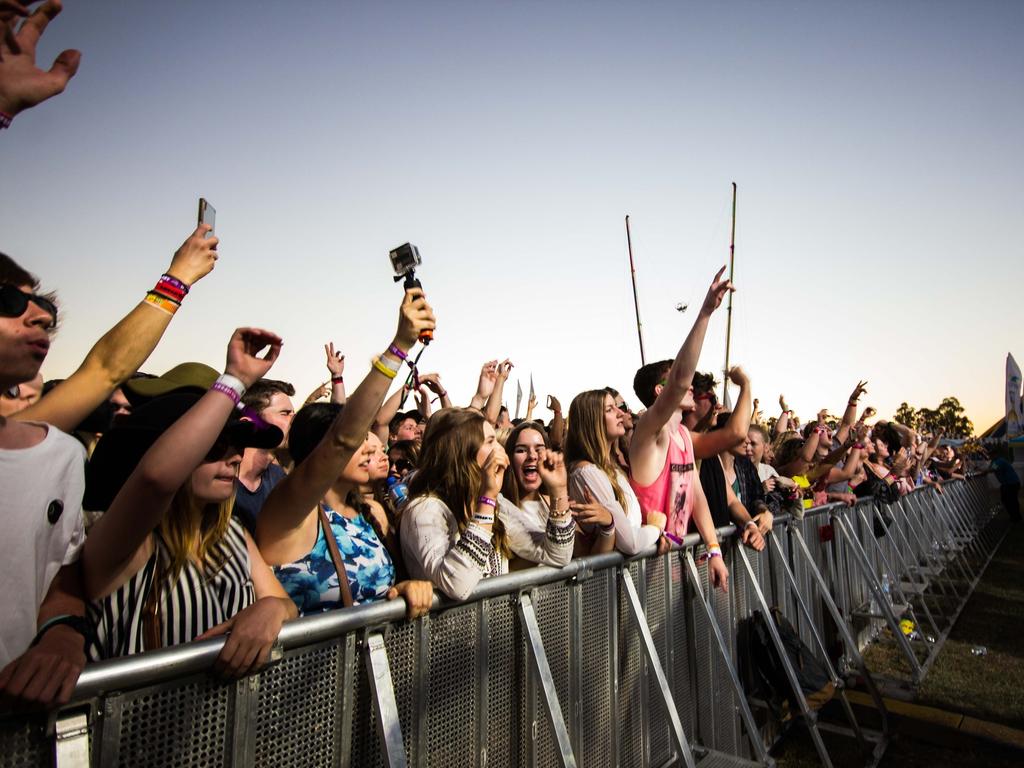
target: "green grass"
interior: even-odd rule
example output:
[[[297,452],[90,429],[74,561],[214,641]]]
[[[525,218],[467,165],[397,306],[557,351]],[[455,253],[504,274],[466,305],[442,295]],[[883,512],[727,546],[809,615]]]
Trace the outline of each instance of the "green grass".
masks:
[[[1024,524],[1012,527],[956,624],[919,691],[917,702],[1024,729],[1024,550]],[[988,654],[982,657],[971,655],[971,647],[987,646]]]
[[[916,703],[1024,730],[1024,523],[1011,527],[932,666],[915,699]],[[966,768],[1020,768],[1024,763],[1023,753],[965,733],[945,732],[945,738],[933,740],[920,727],[898,726],[881,764],[882,768],[929,768],[950,765]],[[779,747],[777,758],[781,768],[809,768],[820,764],[811,740],[803,728],[795,728]],[[909,666],[892,640],[872,644],[865,654],[869,668],[884,676],[909,679]],[[825,740],[836,768],[862,766],[864,761],[850,741],[828,736]],[[975,656],[970,652],[974,646],[987,646],[987,656]]]

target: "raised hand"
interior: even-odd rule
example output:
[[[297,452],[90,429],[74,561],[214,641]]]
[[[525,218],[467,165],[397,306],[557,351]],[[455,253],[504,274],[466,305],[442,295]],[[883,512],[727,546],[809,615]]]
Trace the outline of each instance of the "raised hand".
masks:
[[[336,351],[332,341],[325,345],[326,365],[331,375],[332,379],[342,377],[345,366],[345,356],[340,351]]]
[[[494,443],[494,447],[481,468],[481,487],[482,495],[492,498],[496,498],[501,489],[504,473],[510,463],[504,448],[498,443]]]
[[[549,490],[554,498],[564,496],[567,485],[567,473],[562,452],[555,450],[544,450],[541,459],[538,463],[538,472],[543,483]]]
[[[212,227],[207,224],[200,224],[194,231],[183,243],[175,253],[167,273],[190,286],[210,273],[213,269],[218,258],[217,247],[220,239],[215,236],[205,237],[206,233],[211,231]]]
[[[253,328],[240,328],[233,333],[228,346],[225,373],[235,376],[248,388],[267,373],[280,354],[282,339],[269,331]],[[258,356],[263,349],[268,349],[263,357]]]
[[[819,425],[823,425],[827,419],[828,413],[827,408],[822,408],[817,414],[817,422]]]
[[[436,320],[432,309],[425,299],[421,288],[416,287],[406,290],[400,310],[399,321],[394,344],[405,352],[413,347],[424,330],[432,330],[436,328]]]
[[[730,381],[735,385],[741,387],[749,385],[750,379],[740,366],[736,366],[729,369],[727,375]]]
[[[724,280],[721,279],[726,269],[724,264],[716,274],[711,285],[708,290],[701,309],[701,313],[708,315],[712,314],[721,304],[724,297],[727,292],[734,292],[735,288],[728,279]]]
[[[552,395],[547,395],[547,408],[554,413],[562,413],[562,407],[560,403],[556,397]]]
[[[0,23],[3,27],[3,39],[0,43],[0,111],[11,117],[62,92],[78,69],[81,56],[80,51],[69,49],[60,53],[49,70],[45,71],[36,66],[36,49],[38,41],[49,23],[60,13],[62,6],[58,0],[48,0],[27,18],[15,33],[12,25],[16,15],[23,15],[26,10],[24,4],[5,2],[0,7]]]
[[[782,411],[785,412],[789,411],[784,395],[780,393],[779,398],[779,404]]]
[[[498,360],[492,360],[483,364],[478,382],[477,393],[477,397],[485,402],[493,392],[497,378],[497,374]]]
[[[873,417],[877,412],[875,408],[869,406],[864,410],[862,418],[865,419]]]
[[[866,387],[868,381],[859,381],[849,398],[849,403],[854,403],[859,399],[861,395],[867,392]]]
[[[16,36],[18,18],[26,18],[30,14],[27,6],[14,0],[0,0],[0,31],[3,35],[3,44],[12,52],[19,53],[21,49]],[[0,59],[4,50],[0,49]]]
[[[506,359],[499,364],[498,363],[497,374],[503,381],[507,380],[514,365],[509,359]]]
[[[419,379],[420,383],[428,388],[435,394],[439,396],[445,393],[445,391],[440,381],[440,375],[437,373],[429,373],[425,374],[420,374]]]

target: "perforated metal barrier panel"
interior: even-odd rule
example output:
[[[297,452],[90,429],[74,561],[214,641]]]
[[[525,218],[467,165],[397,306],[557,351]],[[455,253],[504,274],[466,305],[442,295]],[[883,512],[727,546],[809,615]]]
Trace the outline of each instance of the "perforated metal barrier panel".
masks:
[[[665,696],[648,661],[652,649],[688,743],[749,759],[754,758],[730,675],[701,601],[707,599],[733,668],[738,667],[737,628],[759,608],[754,585],[758,585],[768,606],[778,605],[809,642],[811,631],[790,593],[782,565],[790,565],[820,634],[828,622],[810,566],[790,537],[789,528],[801,531],[815,565],[844,615],[870,598],[847,551],[818,535],[829,514],[810,514],[802,520],[782,520],[773,535],[778,544],[759,553],[746,549],[752,576],[741,565],[734,538],[723,541],[732,584],[729,594],[709,584],[707,563],[698,558],[696,572],[703,599],[689,579],[682,551],[625,563],[617,555],[574,562],[561,572],[540,568],[506,577],[514,586],[502,594],[496,588],[471,602],[440,607],[421,620],[352,621],[334,635],[292,644],[279,662],[242,681],[224,680],[202,671],[160,682],[135,670],[73,705],[87,710],[93,766],[224,766],[352,766],[360,768],[389,765],[380,734],[381,716],[400,729],[399,751],[408,765],[442,768],[524,768],[564,764],[558,738],[550,722],[544,688],[531,666],[520,595],[529,595],[553,690],[571,742],[571,757],[580,768],[662,766],[680,758],[671,720],[664,711]],[[982,533],[992,511],[982,492],[965,486],[953,489],[940,509],[921,497],[906,501],[897,524],[905,539],[918,541],[907,555],[920,560],[928,555],[920,540],[929,515],[943,522],[926,533],[944,541]],[[52,764],[54,749],[54,718],[0,718],[0,766],[19,768]],[[382,700],[367,672],[368,631],[382,636],[393,699]],[[631,575],[652,644],[643,643],[623,585],[623,568]],[[890,535],[876,554],[866,547],[875,570],[899,555]],[[776,733],[764,708],[753,710],[760,738],[769,744]],[[874,536],[856,508],[841,512],[858,537]],[[714,754],[700,763],[706,767],[723,759]]]

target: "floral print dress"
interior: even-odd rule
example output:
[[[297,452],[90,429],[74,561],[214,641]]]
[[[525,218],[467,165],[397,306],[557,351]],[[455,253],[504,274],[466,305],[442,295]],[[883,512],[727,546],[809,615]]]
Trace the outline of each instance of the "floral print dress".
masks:
[[[324,506],[344,564],[354,603],[358,604],[383,599],[395,582],[395,569],[390,555],[380,540],[370,522],[360,515],[350,519]],[[329,551],[322,526],[318,526],[318,536],[312,551],[296,561],[274,567],[275,574],[302,614],[309,614],[342,607],[338,576]]]

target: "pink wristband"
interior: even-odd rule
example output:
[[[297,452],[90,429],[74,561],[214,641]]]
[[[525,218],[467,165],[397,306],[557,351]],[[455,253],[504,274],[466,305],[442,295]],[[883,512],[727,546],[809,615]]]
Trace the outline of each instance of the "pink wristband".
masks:
[[[486,496],[482,496],[478,498],[478,504],[482,504],[488,506],[492,508],[496,508],[496,503],[495,499]]]
[[[211,387],[212,390],[219,392],[229,397],[237,407],[240,401],[240,398],[237,392],[229,386],[217,380]]]

